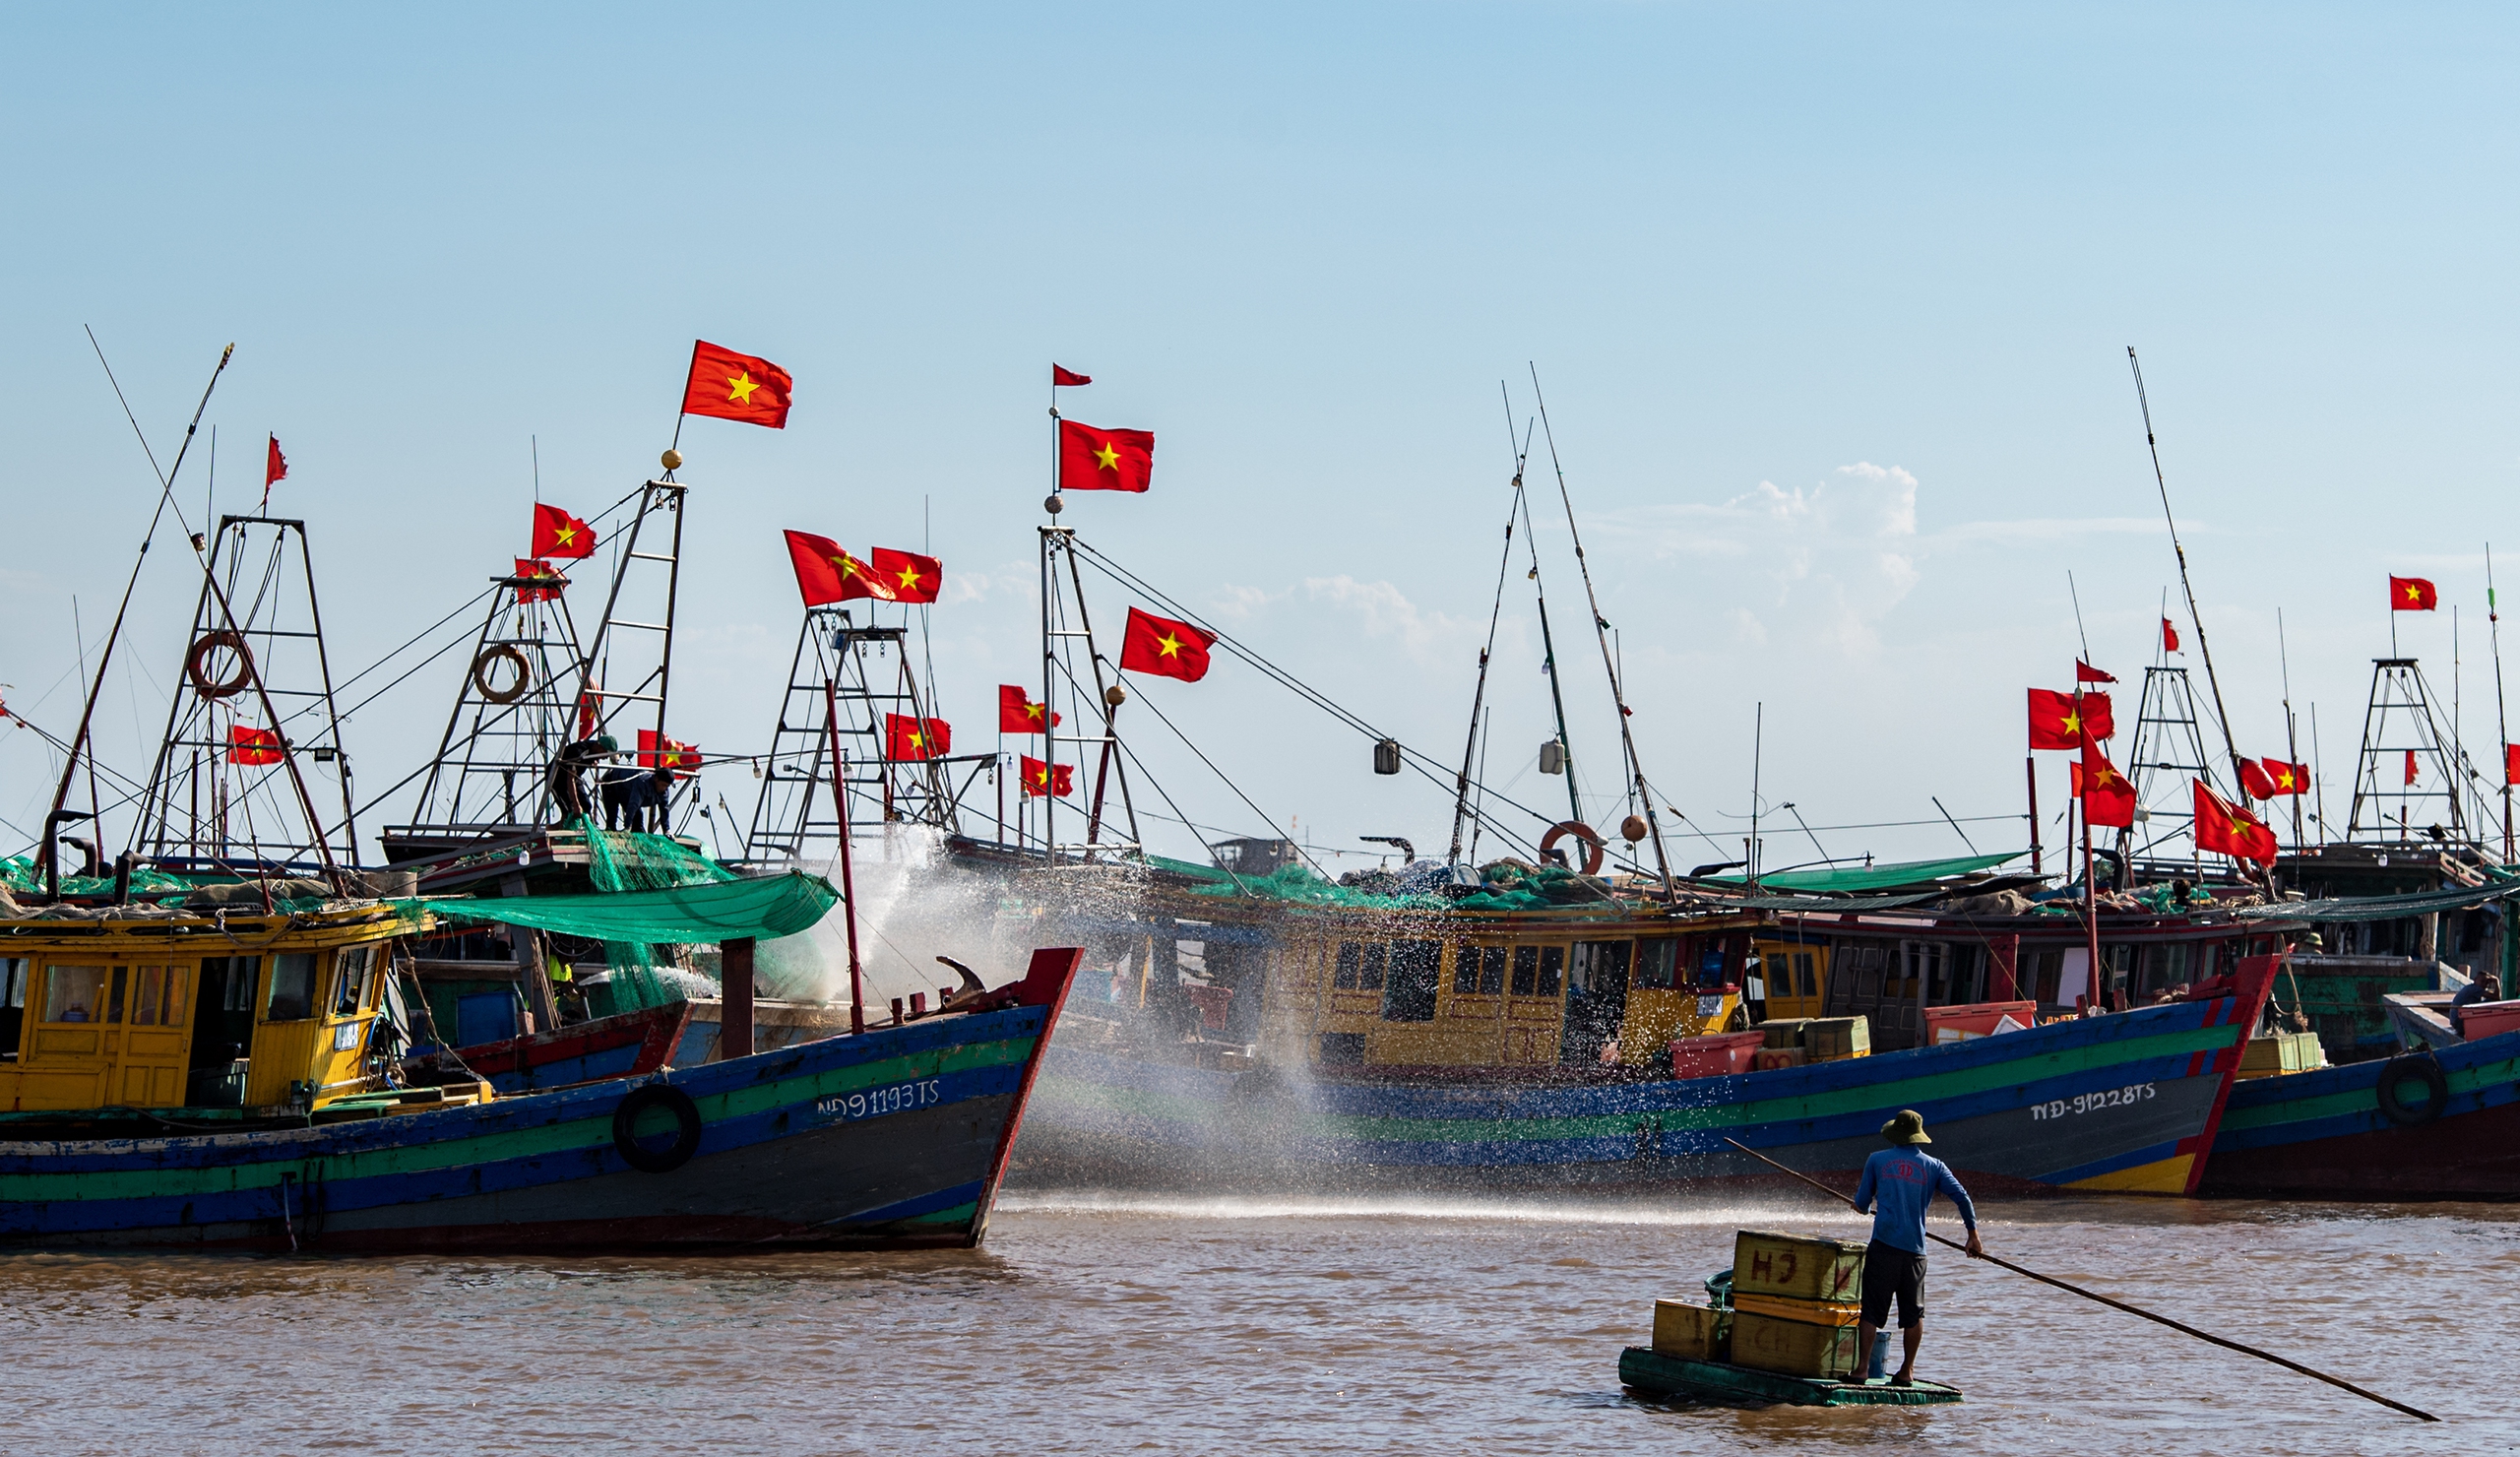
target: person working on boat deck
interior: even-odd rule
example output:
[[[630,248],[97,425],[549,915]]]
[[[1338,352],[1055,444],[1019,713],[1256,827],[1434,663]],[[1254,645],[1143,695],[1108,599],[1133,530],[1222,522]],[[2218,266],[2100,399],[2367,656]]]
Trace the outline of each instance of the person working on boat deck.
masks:
[[[1865,1255],[1857,1351],[1868,1353],[1896,1296],[1905,1356],[1890,1384],[1909,1385],[1922,1337],[1922,1284],[1926,1269],[1923,1217],[1936,1190],[1946,1193],[1957,1206],[1967,1228],[1966,1253],[1983,1255],[1972,1199],[1949,1168],[1921,1149],[1931,1141],[1920,1112],[1905,1109],[1882,1126],[1891,1148],[1873,1153],[1866,1162],[1852,1205],[1857,1213],[1874,1215],[1873,1236]]]
[[[2491,1002],[2499,999],[2500,993],[2498,979],[2490,972],[2477,977],[2453,996],[2448,1009],[2448,1017],[2453,1030],[2464,1036],[2464,1014],[2467,1007],[2480,1002]]]

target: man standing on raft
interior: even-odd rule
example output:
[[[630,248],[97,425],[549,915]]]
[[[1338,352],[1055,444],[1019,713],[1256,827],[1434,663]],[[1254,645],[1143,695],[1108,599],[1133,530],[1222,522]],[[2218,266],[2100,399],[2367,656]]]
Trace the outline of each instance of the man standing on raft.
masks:
[[[1937,1189],[1949,1195],[1967,1227],[1966,1252],[1974,1258],[1983,1255],[1971,1197],[1945,1164],[1921,1150],[1931,1141],[1920,1112],[1905,1109],[1884,1124],[1881,1131],[1892,1147],[1869,1156],[1851,1205],[1858,1214],[1873,1214],[1874,1226],[1863,1268],[1858,1354],[1867,1359],[1896,1295],[1904,1343],[1904,1360],[1889,1384],[1909,1386],[1922,1338],[1922,1285],[1926,1269],[1923,1216]]]

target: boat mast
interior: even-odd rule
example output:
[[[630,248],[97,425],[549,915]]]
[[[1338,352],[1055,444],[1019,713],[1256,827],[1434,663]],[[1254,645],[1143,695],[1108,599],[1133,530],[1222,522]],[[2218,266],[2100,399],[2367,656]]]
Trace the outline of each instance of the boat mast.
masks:
[[[1549,678],[1562,768],[1568,784],[1570,819],[1581,821],[1583,816],[1578,795],[1559,675],[1545,603],[1545,595],[1537,556],[1535,533],[1529,517],[1527,499],[1518,494],[1517,499],[1526,527],[1526,542],[1530,557],[1529,579],[1533,582],[1543,639],[1545,669]]]
[[[2497,719],[2505,777],[2502,792],[2503,824],[2506,864],[2514,858],[2512,816],[2511,752],[2498,645],[2498,610],[2495,599],[2488,541],[2485,547],[2488,581],[2488,617],[2496,687]]]
[[[2131,346],[2127,350],[2142,412],[2148,444],[2183,588],[2218,715],[2236,784],[2238,777],[2236,748],[2211,658],[2209,641],[2198,608],[2185,556],[2176,532],[2158,452],[2158,445],[2149,412],[2148,398],[2136,353]]]
[[[1462,856],[1464,828],[1469,812],[1473,763],[1478,749],[1484,689],[1501,610],[1501,599],[1509,563],[1516,510],[1521,506],[1524,467],[1528,454],[1528,430],[1516,454],[1511,497],[1488,634],[1480,656],[1476,687],[1462,768],[1457,778],[1457,797],[1447,864],[1458,865]],[[1500,396],[1505,396],[1510,447],[1514,443],[1510,417],[1510,400],[1500,380]]]
[[[1535,365],[1531,368],[1544,433],[1549,447],[1574,548],[1612,693],[1628,770],[1655,851],[1657,866],[1668,899],[1675,894],[1669,859],[1650,792],[1637,755],[1630,725],[1631,711],[1624,702],[1623,687],[1608,638],[1608,626],[1600,609],[1567,486],[1555,448]]]

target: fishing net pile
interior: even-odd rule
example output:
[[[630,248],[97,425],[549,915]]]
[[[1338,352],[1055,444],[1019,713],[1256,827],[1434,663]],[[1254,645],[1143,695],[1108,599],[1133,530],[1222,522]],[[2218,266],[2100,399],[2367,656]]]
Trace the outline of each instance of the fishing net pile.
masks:
[[[598,892],[662,890],[732,881],[735,874],[669,837],[648,833],[606,831],[587,816],[577,826],[585,835],[590,856],[590,879]],[[673,980],[678,974],[660,970],[654,941],[608,939],[603,942],[615,1011],[631,1011],[685,999],[685,990]]]

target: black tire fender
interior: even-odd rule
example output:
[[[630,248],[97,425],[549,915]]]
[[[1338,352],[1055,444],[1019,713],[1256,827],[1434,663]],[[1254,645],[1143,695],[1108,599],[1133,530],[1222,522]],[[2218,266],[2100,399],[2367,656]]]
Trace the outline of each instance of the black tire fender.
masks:
[[[632,1090],[617,1106],[612,1118],[612,1136],[615,1149],[632,1168],[649,1173],[664,1173],[679,1168],[696,1153],[702,1134],[702,1118],[692,1099],[679,1088],[663,1083],[650,1083]],[[636,1141],[635,1131],[640,1115],[653,1108],[670,1109],[677,1122],[675,1140],[669,1148],[655,1152]]]
[[[2426,1053],[2413,1053],[2392,1058],[2383,1066],[2375,1090],[2379,1111],[2391,1122],[2404,1127],[2421,1126],[2440,1116],[2448,1098],[2447,1080],[2436,1059]],[[2400,1101],[2397,1090],[2410,1078],[2422,1081],[2428,1097],[2421,1106],[2411,1107]]]

